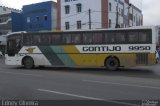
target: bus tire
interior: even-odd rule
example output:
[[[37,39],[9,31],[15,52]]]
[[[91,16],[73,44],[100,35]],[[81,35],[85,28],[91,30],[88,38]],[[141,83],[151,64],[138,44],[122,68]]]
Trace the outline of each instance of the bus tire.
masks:
[[[23,60],[23,64],[26,69],[32,69],[34,66],[34,62],[32,58],[30,57],[25,57]]]
[[[105,66],[107,69],[112,71],[117,70],[120,65],[118,58],[114,57],[110,56],[112,57],[107,58],[105,62]]]

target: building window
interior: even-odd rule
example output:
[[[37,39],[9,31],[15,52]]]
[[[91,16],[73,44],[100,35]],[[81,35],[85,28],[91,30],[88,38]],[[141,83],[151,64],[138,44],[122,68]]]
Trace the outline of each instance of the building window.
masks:
[[[81,12],[82,10],[82,5],[80,4],[75,5],[77,6],[77,12]]]
[[[37,21],[39,21],[39,17],[37,15],[35,19]]]
[[[68,30],[69,30],[70,26],[69,27],[69,22],[65,22],[65,29]]]
[[[5,7],[3,7],[3,11],[7,11]]]
[[[111,28],[111,23],[112,23],[111,19],[109,19],[109,28]]]
[[[4,19],[4,21],[5,23],[8,19],[6,16]]]
[[[65,0],[65,2],[70,2],[70,0]],[[74,1],[75,1],[76,0],[74,0]]]
[[[124,11],[125,10],[121,9],[121,14],[123,18],[124,15]]]
[[[30,23],[30,17],[27,17],[27,23]]]
[[[47,15],[44,15],[44,21],[47,21],[48,19]]]
[[[65,7],[65,14],[69,14],[70,12],[70,7],[71,6],[67,5]]]
[[[109,11],[112,11],[112,5],[113,4],[109,3]]]
[[[77,29],[81,29],[81,21],[77,21]]]
[[[124,28],[124,24],[121,24],[121,28]]]

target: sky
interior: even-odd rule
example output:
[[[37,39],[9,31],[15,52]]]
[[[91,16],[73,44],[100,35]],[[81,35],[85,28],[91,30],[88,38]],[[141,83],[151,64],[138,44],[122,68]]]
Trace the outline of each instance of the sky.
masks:
[[[138,8],[142,9],[144,22],[144,25],[160,25],[160,11],[159,13],[160,9],[160,0],[130,0],[131,2],[132,3],[138,7]],[[29,4],[41,2],[46,1],[50,1],[48,0],[0,0],[0,5],[2,5],[7,6],[12,8],[21,9],[23,5],[27,5]],[[55,1],[57,2],[57,0],[52,0]]]

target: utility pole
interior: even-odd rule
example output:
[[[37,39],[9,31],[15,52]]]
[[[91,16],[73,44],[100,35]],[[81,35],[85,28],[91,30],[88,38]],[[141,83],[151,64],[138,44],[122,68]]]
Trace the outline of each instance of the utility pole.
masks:
[[[128,6],[128,27],[130,27],[130,8]]]
[[[130,8],[132,5],[133,4],[129,4],[128,9],[128,27],[130,27]]]
[[[118,2],[120,1],[117,1],[116,14],[116,23],[115,28],[120,28],[119,24],[118,23],[119,17],[118,6]]]
[[[89,29],[91,29],[91,11],[90,7],[88,11],[89,13]]]

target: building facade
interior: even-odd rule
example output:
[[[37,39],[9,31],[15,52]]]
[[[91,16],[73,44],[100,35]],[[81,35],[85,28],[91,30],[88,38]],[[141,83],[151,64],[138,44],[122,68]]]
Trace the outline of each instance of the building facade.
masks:
[[[4,14],[8,14],[12,12],[22,12],[19,10],[15,9],[3,6],[0,6],[0,15]]]
[[[35,4],[27,5],[23,6],[23,15],[24,27],[25,31],[34,31],[51,30],[55,30],[57,27],[57,3],[52,1],[48,1],[48,2],[37,3]]]
[[[12,12],[19,13],[22,11],[15,9],[2,6],[0,6],[0,35],[4,35],[8,33],[12,32]]]
[[[24,31],[30,32],[39,31],[47,31],[56,30],[57,28],[57,3],[52,1],[46,1],[48,2],[44,2],[33,4],[23,6],[22,11],[13,9],[6,8],[4,7],[0,7],[0,32],[1,36],[2,34],[4,35],[11,32]]]
[[[58,0],[58,24],[58,29],[63,30],[75,30],[82,29],[80,30],[91,29],[108,28],[123,27],[139,26],[143,25],[143,18],[142,11],[136,7],[132,4],[130,4],[129,0]]]
[[[141,10],[140,10],[136,7],[133,5],[132,5],[129,10],[130,12],[129,11],[130,15],[129,14],[130,18],[130,23],[129,21],[130,26],[139,26],[143,25],[143,15],[140,13],[142,13]]]

